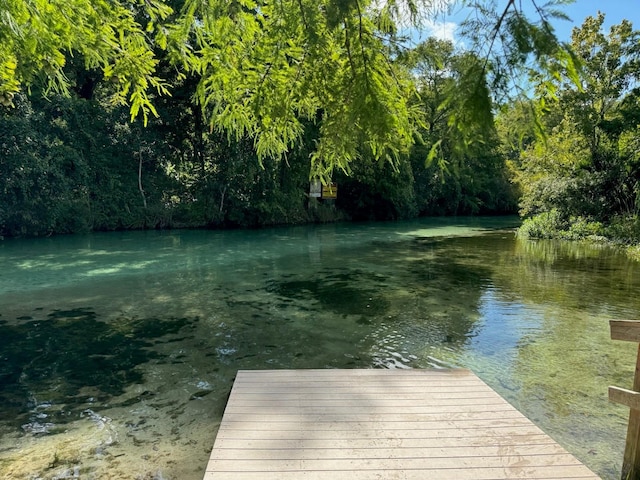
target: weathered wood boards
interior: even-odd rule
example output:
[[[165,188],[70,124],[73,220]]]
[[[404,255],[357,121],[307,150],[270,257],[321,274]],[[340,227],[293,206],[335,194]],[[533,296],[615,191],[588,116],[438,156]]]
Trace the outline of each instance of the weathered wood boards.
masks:
[[[610,323],[611,336],[612,340],[620,340],[625,341],[640,342],[640,321],[624,320],[611,320]]]
[[[473,374],[465,370],[276,370],[272,371],[239,371],[235,381],[206,471],[205,480],[286,480],[291,479],[330,480],[343,479],[468,480],[525,478],[532,479],[598,479],[596,475],[539,429]]]
[[[609,401],[620,403],[630,407],[630,411],[625,450],[621,474],[622,480],[640,480],[640,392],[640,357],[640,346],[639,344],[634,377],[633,390],[628,390],[617,387],[609,387]],[[610,320],[611,338],[617,340],[640,342],[640,321],[634,321],[628,320],[618,321]]]

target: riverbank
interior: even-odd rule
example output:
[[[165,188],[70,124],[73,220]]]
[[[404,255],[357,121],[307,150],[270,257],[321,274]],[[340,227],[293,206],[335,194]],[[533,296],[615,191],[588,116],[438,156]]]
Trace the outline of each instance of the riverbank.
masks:
[[[522,226],[518,229],[517,236],[524,239],[554,239],[586,242],[594,244],[602,244],[623,249],[630,258],[640,262],[640,219],[637,215],[617,216],[612,217],[607,223],[596,221],[583,217],[575,217],[565,218],[555,209],[549,212],[545,212],[523,220]]]

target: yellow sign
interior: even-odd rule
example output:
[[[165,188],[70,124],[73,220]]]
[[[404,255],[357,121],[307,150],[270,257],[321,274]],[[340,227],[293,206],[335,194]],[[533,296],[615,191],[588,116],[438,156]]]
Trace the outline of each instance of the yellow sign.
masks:
[[[322,188],[322,199],[336,199],[337,197],[338,187],[336,183],[329,183],[331,184],[323,185]]]

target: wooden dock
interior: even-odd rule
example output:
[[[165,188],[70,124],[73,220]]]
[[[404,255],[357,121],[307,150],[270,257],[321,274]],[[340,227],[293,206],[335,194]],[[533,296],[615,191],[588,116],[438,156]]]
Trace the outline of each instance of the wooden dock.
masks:
[[[392,480],[585,479],[595,480],[599,478],[472,373],[466,370],[294,370],[238,371],[205,474],[204,480],[341,480]]]

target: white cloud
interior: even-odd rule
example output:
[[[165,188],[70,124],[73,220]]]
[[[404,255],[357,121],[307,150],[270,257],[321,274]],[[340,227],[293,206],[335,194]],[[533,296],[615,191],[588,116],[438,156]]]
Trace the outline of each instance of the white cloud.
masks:
[[[410,21],[411,15],[407,6],[408,0],[395,0],[397,16],[395,20],[401,34],[408,35],[412,42],[416,44],[431,38],[435,38],[451,42],[458,47],[464,47],[464,42],[455,36],[460,25],[455,21],[459,17],[454,9],[457,0],[411,0],[418,6],[417,23]],[[374,10],[384,8],[390,0],[373,0],[371,6]]]
[[[391,2],[388,0],[372,0],[370,7],[374,10],[379,10],[391,4],[393,5],[393,10],[396,15],[395,21],[398,27],[403,28],[409,28],[413,26],[414,20],[423,25],[438,17],[449,13],[457,0],[395,0]],[[417,18],[413,19],[408,4],[412,2],[417,9]]]
[[[425,23],[425,33],[429,36],[434,37],[441,40],[448,40],[454,44],[458,43],[457,42],[455,35],[458,28],[458,24],[454,22],[446,21],[438,21],[430,20]]]
[[[444,20],[430,20],[430,21],[423,22],[421,29],[410,29],[405,32],[410,36],[412,42],[416,44],[420,43],[430,38],[435,38],[440,40],[449,41],[456,47],[461,48],[465,47],[464,41],[460,37],[456,35],[459,27],[458,23]]]

